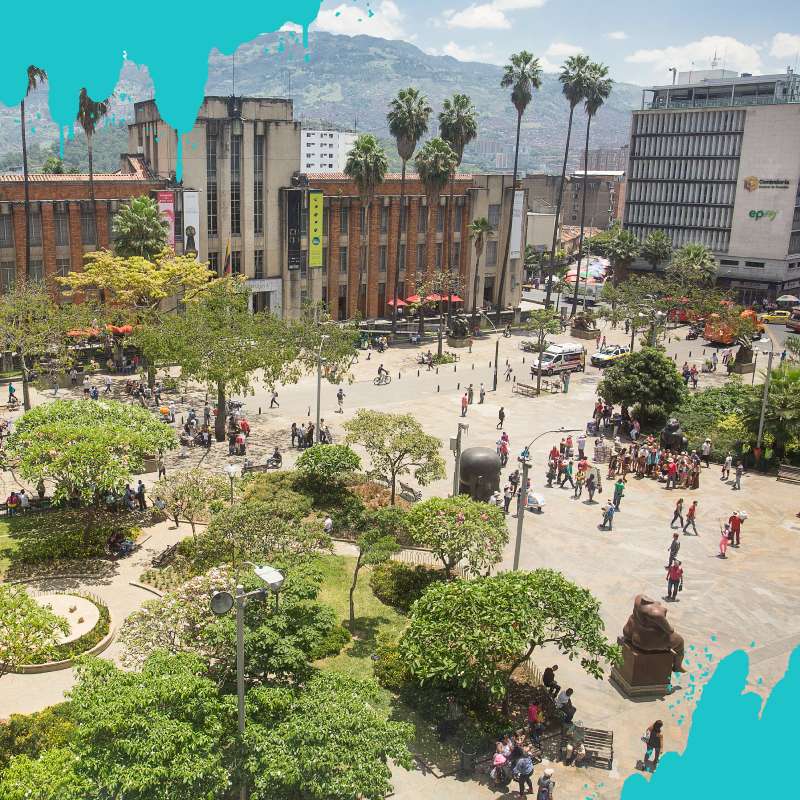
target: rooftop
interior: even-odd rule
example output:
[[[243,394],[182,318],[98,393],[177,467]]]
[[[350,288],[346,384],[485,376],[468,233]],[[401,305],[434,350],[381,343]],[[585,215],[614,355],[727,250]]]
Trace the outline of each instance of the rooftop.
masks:
[[[308,173],[303,173],[308,180],[319,182],[347,182],[353,180],[342,172],[310,172]],[[460,173],[455,176],[455,183],[472,181],[472,174],[464,173]],[[383,181],[400,181],[402,177],[401,173],[387,173]],[[406,172],[406,181],[416,181],[420,179],[417,173]]]
[[[127,159],[127,164],[131,171],[127,172],[118,171],[113,173],[105,173],[97,172],[93,173],[93,181],[98,182],[153,182],[158,180],[150,171],[145,164],[143,156],[136,154],[125,154],[121,157]],[[50,183],[57,182],[64,183],[89,182],[89,173],[68,173],[62,174],[40,173],[29,173],[28,178],[30,182],[43,183]],[[21,173],[0,174],[0,183],[23,183],[25,174]]]

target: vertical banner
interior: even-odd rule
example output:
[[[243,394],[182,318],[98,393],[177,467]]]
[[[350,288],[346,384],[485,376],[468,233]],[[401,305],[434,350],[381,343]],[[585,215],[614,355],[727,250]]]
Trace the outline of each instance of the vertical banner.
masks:
[[[524,202],[524,190],[516,190],[514,193],[509,252],[509,259],[517,259],[521,257],[522,234],[522,222]]]
[[[301,263],[301,239],[300,235],[301,223],[301,208],[302,194],[300,190],[290,190],[286,192],[287,202],[287,251],[288,269],[293,270],[300,269]]]
[[[318,190],[313,190],[308,193],[309,232],[308,243],[308,267],[313,268],[321,268],[323,264],[323,192]]]
[[[199,261],[199,256],[197,244],[200,220],[199,209],[199,192],[195,191],[183,191],[184,254],[189,255],[194,255],[195,259]]]
[[[175,242],[175,203],[174,192],[170,191],[157,191],[157,204],[161,216],[168,224],[167,235],[166,240],[169,247],[174,250]]]

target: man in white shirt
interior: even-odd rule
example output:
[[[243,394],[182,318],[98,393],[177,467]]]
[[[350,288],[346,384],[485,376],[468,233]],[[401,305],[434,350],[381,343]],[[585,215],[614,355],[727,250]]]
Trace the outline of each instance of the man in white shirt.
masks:
[[[566,722],[571,722],[576,712],[576,710],[571,700],[573,693],[573,688],[569,688],[561,691],[556,698],[555,703],[556,708],[560,710],[563,714]]]
[[[711,467],[709,463],[710,454],[713,448],[713,445],[710,439],[706,438],[701,447],[701,453],[702,459],[705,463],[707,468]]]
[[[324,532],[328,534],[331,534],[333,530],[333,522],[331,516],[326,516],[323,525]]]

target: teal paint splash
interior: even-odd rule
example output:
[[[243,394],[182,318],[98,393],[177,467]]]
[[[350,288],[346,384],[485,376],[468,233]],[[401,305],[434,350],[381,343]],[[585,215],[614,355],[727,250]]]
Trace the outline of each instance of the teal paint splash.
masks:
[[[78,11],[65,13],[61,4],[53,3],[51,11],[58,24],[37,26],[33,36],[7,36],[0,54],[0,103],[9,107],[18,106],[27,88],[27,67],[32,64],[48,72],[50,114],[62,134],[75,123],[80,89],[85,87],[90,97],[96,100],[105,99],[113,93],[125,57],[147,66],[155,88],[155,96],[162,118],[178,132],[179,140],[191,130],[203,98],[208,75],[208,58],[213,47],[230,56],[239,45],[265,32],[277,31],[284,23],[292,22],[303,27],[303,47],[308,48],[308,27],[318,15],[321,0],[294,0],[291,4],[277,0],[241,0],[234,13],[221,13],[217,0],[195,0],[190,4],[161,4],[154,8],[162,35],[154,35],[152,29],[135,21],[126,5],[97,0],[86,0]],[[23,4],[10,4],[4,12],[7,30],[27,30],[30,24],[30,9]]]
[[[723,798],[727,800],[750,800],[754,797],[779,798],[794,796],[796,792],[796,777],[791,763],[782,763],[778,757],[783,745],[791,748],[796,724],[796,709],[800,707],[800,646],[792,652],[785,676],[774,688],[763,707],[761,696],[745,690],[749,669],[749,659],[744,651],[737,651],[721,660],[714,674],[706,686],[694,713],[684,754],[668,753],[661,758],[658,768],[649,781],[639,774],[632,775],[623,786],[621,800],[666,800],[704,798]],[[747,757],[729,757],[726,748],[739,748]]]

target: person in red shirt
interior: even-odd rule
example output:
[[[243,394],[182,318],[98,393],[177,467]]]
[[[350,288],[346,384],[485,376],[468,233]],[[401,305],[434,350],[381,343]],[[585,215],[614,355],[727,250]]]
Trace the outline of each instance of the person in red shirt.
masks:
[[[728,521],[730,528],[729,541],[731,546],[737,548],[740,546],[741,519],[737,510],[730,517]]]
[[[669,459],[667,467],[667,474],[666,489],[676,488],[677,472],[677,465],[674,459]]]
[[[249,437],[251,429],[248,420],[243,418],[239,423],[239,427],[242,433],[244,433],[245,437]]]
[[[551,460],[556,461],[560,458],[560,452],[558,446],[554,445],[551,450],[549,455]]]
[[[685,523],[683,526],[683,532],[687,534],[687,528],[691,525],[695,536],[699,536],[695,525],[698,501],[694,500],[687,510]]]
[[[678,601],[677,594],[683,587],[683,572],[680,561],[676,559],[667,568],[667,575],[668,589],[667,600],[672,601]]]

